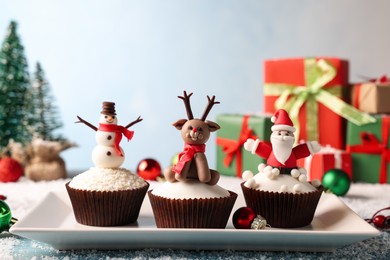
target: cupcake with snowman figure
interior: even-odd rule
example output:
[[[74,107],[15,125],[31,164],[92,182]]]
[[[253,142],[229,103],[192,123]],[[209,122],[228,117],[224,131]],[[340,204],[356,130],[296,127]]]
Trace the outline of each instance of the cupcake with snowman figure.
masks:
[[[285,228],[291,228],[302,227],[310,224],[314,216],[315,211],[323,190],[321,183],[317,180],[308,183],[305,169],[297,167],[297,160],[303,158],[307,157],[319,151],[321,147],[316,141],[311,141],[299,144],[294,147],[295,139],[294,133],[296,130],[287,112],[282,109],[278,109],[270,120],[275,124],[271,127],[272,132],[271,137],[271,143],[263,142],[259,140],[248,139],[244,145],[244,149],[267,160],[265,164],[260,164],[258,168],[259,172],[255,175],[249,171],[244,171],[242,175],[245,181],[241,185],[247,206],[251,208],[258,214],[265,218],[267,222],[271,227]]]
[[[121,167],[125,159],[125,155],[123,150],[120,145],[123,135],[130,141],[135,133],[128,128],[143,120],[140,117],[125,126],[118,125],[118,121],[115,109],[115,103],[111,102],[103,102],[102,110],[99,120],[99,126],[97,127],[78,116],[79,121],[75,122],[85,124],[96,132],[95,137],[97,144],[92,152],[92,160],[95,166],[84,172],[74,177],[66,186],[72,205],[76,221],[84,225],[99,226],[114,226],[130,224],[137,220],[142,203],[149,186],[147,182],[130,171]]]

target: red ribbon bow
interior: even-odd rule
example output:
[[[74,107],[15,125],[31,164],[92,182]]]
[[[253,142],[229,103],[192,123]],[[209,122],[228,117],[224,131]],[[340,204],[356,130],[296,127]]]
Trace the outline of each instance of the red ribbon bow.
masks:
[[[195,153],[202,152],[203,152],[204,154],[206,145],[204,144],[194,145],[196,144],[185,144],[183,152],[180,153],[178,157],[178,161],[176,165],[174,166],[173,171],[179,174],[181,174],[182,171],[186,163],[190,161],[194,157]]]
[[[119,125],[109,124],[99,124],[99,128],[98,129],[99,131],[110,132],[115,132],[114,146],[116,151],[118,152],[120,156],[123,156],[123,154],[120,148],[119,144],[122,138],[122,134],[129,140],[127,141],[131,140],[134,134],[134,131],[131,131],[124,127]]]
[[[387,76],[388,75],[382,75],[381,77],[377,78],[370,79],[369,81],[374,83],[381,84],[387,83],[389,80]]]
[[[256,135],[254,135],[252,129],[248,127],[249,115],[244,115],[241,130],[239,136],[237,140],[233,140],[225,138],[217,137],[216,144],[222,146],[222,151],[225,153],[224,164],[227,168],[232,162],[234,157],[236,157],[236,168],[237,176],[241,178],[242,172],[242,150],[241,148],[247,139],[251,138],[253,139],[257,139]]]
[[[382,142],[379,141],[375,135],[369,132],[363,132],[359,135],[363,143],[360,145],[347,146],[347,152],[364,153],[380,155],[381,157],[379,183],[384,184],[382,183],[387,183],[387,163],[390,162],[390,151],[387,147],[388,142],[389,138],[390,121],[390,117],[382,117]]]

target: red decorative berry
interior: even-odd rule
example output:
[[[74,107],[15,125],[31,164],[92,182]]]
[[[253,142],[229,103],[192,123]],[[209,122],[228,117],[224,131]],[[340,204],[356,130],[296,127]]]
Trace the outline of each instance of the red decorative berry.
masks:
[[[2,195],[0,195],[0,200],[6,200],[8,198],[6,196]]]
[[[382,215],[378,215],[374,217],[372,221],[375,226],[379,228],[384,228],[386,219],[386,217]]]
[[[250,229],[251,227],[251,225],[255,217],[257,216],[253,209],[248,207],[241,207],[234,213],[233,218],[233,224],[236,229]]]
[[[156,180],[156,179],[161,173],[161,167],[159,163],[156,160],[148,158],[149,159],[145,159],[141,160],[137,167],[137,174],[141,177],[146,180]]]
[[[390,209],[390,207],[386,207],[377,211],[370,219],[364,219],[369,223],[370,223],[374,224],[377,228],[381,228],[386,229],[390,228],[390,216],[379,215],[379,213],[383,212],[384,211],[389,211]]]
[[[23,168],[19,162],[10,157],[3,157],[0,161],[0,182],[16,182],[23,174]]]

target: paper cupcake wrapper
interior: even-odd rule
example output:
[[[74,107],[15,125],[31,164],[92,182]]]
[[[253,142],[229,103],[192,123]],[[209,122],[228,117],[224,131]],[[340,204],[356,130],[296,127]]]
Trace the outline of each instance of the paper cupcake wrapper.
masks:
[[[117,226],[129,224],[135,222],[138,218],[141,206],[147,191],[149,187],[149,183],[146,182],[146,185],[140,188],[130,190],[110,191],[92,191],[76,189],[70,187],[68,182],[66,186],[71,202],[76,220],[81,224],[93,226]]]
[[[313,219],[314,214],[323,190],[322,186],[317,190],[312,192],[295,194],[293,193],[287,193],[263,191],[246,187],[242,182],[241,186],[247,206],[253,209],[258,214],[265,218],[267,222],[271,227],[282,228],[295,228],[309,225]]]
[[[237,194],[229,190],[230,196],[225,198],[195,199],[173,199],[165,198],[152,194],[152,190],[147,193],[152,207],[157,228],[225,228],[229,218],[232,209],[237,198]]]

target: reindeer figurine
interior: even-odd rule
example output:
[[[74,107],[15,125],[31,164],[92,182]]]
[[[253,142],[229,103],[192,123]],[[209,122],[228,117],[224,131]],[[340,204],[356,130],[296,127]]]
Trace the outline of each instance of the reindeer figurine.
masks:
[[[210,169],[209,168],[205,152],[205,144],[208,140],[211,132],[217,131],[220,127],[217,123],[206,120],[208,114],[214,105],[221,103],[215,101],[215,95],[211,98],[207,95],[208,101],[207,106],[201,118],[202,119],[195,119],[192,112],[190,102],[190,98],[193,93],[188,94],[184,90],[184,96],[177,96],[184,101],[188,119],[180,119],[173,123],[173,126],[180,130],[182,138],[185,144],[183,152],[179,154],[179,158],[178,163],[165,169],[164,175],[168,182],[182,181],[186,181],[186,179],[198,179],[200,182],[215,185],[218,181],[220,176],[218,171]]]

